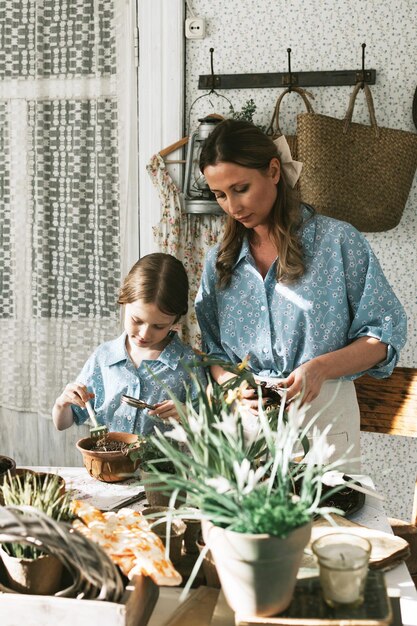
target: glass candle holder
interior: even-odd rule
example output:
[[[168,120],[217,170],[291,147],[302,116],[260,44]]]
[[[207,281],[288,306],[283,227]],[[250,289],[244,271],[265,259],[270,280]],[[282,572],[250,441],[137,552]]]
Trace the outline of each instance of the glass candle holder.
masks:
[[[312,550],[318,561],[320,572],[320,581],[325,602],[332,607],[356,607],[363,603],[364,596],[364,590],[368,569],[368,564],[372,546],[368,540],[357,535],[346,533],[333,533],[322,536],[312,543]]]

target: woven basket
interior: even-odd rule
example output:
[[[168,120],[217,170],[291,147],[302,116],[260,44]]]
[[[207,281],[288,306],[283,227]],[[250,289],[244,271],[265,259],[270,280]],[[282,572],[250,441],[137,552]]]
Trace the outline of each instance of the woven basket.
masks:
[[[304,163],[299,182],[301,198],[305,202],[313,205],[319,213],[349,222],[361,231],[370,232],[386,231],[395,227],[400,221],[410,190],[417,165],[417,134],[401,130],[378,127],[370,87],[365,84],[364,89],[370,117],[371,126],[351,122],[356,98],[362,84],[357,82],[352,93],[346,114],[343,120],[313,113],[299,114],[297,118],[298,159]]]
[[[282,101],[285,96],[290,93],[294,93],[299,95],[303,99],[307,112],[314,113],[313,108],[309,99],[314,97],[313,95],[301,88],[297,87],[292,87],[290,91],[289,87],[283,91],[277,99],[270,123],[265,133],[275,139],[279,137],[283,134],[281,128],[280,117],[280,113]],[[297,135],[286,135],[285,136],[289,146],[293,160],[298,160]]]

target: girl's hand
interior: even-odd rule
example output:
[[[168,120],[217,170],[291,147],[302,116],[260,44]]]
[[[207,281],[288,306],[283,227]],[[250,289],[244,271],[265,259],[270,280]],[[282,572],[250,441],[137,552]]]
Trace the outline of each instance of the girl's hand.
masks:
[[[155,405],[155,409],[149,411],[149,415],[158,417],[166,421],[169,418],[173,418],[180,422],[180,417],[177,410],[176,406],[172,400],[166,400]]]
[[[311,403],[319,395],[322,386],[326,379],[323,368],[317,359],[313,359],[295,369],[287,378],[280,381],[279,386],[287,389],[286,400],[287,403],[295,398],[299,394],[303,393],[302,404]]]
[[[56,401],[56,405],[62,408],[71,405],[76,405],[82,408],[85,408],[85,403],[93,398],[94,398],[94,394],[88,391],[86,386],[76,382],[72,383],[69,383],[65,388],[62,394],[58,397]]]

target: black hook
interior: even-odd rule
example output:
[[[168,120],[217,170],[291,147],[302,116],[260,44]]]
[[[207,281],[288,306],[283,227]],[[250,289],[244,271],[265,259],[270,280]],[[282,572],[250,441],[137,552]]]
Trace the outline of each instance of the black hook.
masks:
[[[292,82],[291,63],[291,48],[289,48],[287,49],[288,59],[288,70],[289,82],[288,91],[291,92],[292,88]]]
[[[214,71],[213,58],[214,48],[210,48],[210,54],[211,74],[211,89],[209,93],[213,93],[215,91],[214,86],[215,88],[215,80]]]
[[[365,85],[365,78],[366,80],[365,73],[365,53],[366,43],[362,43],[362,83],[361,88],[363,89]]]

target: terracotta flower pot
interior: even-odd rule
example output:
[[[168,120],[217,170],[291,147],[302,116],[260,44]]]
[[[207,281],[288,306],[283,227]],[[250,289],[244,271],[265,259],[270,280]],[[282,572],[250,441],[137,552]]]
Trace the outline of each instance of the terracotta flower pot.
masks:
[[[55,556],[46,554],[34,559],[28,559],[12,557],[5,552],[3,548],[0,548],[1,557],[9,586],[16,592],[35,595],[51,595],[55,593],[60,589],[63,566],[62,562]]]
[[[13,475],[15,474],[16,468],[16,464],[15,460],[10,457],[6,456],[0,455],[0,484],[2,483],[4,478],[7,474],[9,472]]]
[[[60,476],[51,472],[37,472],[33,470],[25,468],[17,468],[15,472],[14,476],[18,477],[22,482],[27,475],[31,475],[35,477],[42,484],[47,481],[48,482],[57,477],[58,479],[59,489],[60,495],[64,494],[66,490],[65,480]]]
[[[142,511],[142,515],[146,518],[150,525],[151,524],[167,514],[170,509],[168,506],[146,506]]]
[[[154,507],[168,507],[170,502],[170,496],[165,494],[165,493],[157,488],[162,484],[153,473],[140,469],[140,475],[144,482],[144,488],[149,506]],[[174,505],[177,509],[185,499],[185,492],[180,492]]]
[[[199,550],[197,544],[198,539],[201,532],[201,519],[183,519],[186,525],[186,529],[184,539],[184,546],[186,554],[198,554]]]
[[[185,524],[182,520],[173,518],[171,523],[170,532],[170,538],[169,557],[174,565],[180,561],[182,553],[182,544],[186,528]],[[151,526],[152,531],[160,537],[165,547],[167,544],[167,522],[164,520],[156,520]]]
[[[209,549],[206,553],[202,563],[203,571],[206,581],[207,587],[220,588],[221,586],[215,563],[214,562],[212,554]],[[198,540],[196,544],[197,549],[200,554],[205,546],[204,542],[202,540]]]
[[[238,533],[220,528],[204,521],[202,525],[204,540],[210,547],[224,593],[229,606],[240,616],[270,616],[278,614],[286,609],[291,601],[304,549],[308,542],[311,534],[311,523],[295,529],[284,539],[264,534],[252,534]]]
[[[104,482],[119,482],[132,477],[139,464],[139,460],[132,461],[129,455],[122,451],[104,452],[90,449],[94,446],[94,440],[90,437],[80,439],[76,444],[76,448],[82,453],[85,468],[92,477]],[[107,435],[109,440],[120,441],[129,444],[135,444],[139,447],[138,435],[121,432],[112,432]]]
[[[146,507],[142,512],[142,513],[149,523],[153,532],[160,537],[164,545],[166,545],[167,533],[167,522],[164,516],[166,516],[169,510],[169,507],[163,506],[157,506],[153,507]],[[182,547],[184,536],[186,529],[186,525],[181,519],[173,517],[171,525],[169,557],[173,563],[177,563],[180,559],[182,554]]]
[[[5,478],[8,474],[9,471],[12,476],[16,473],[16,462],[11,457],[0,455],[0,487],[3,482]],[[0,490],[0,506],[3,505],[3,496]]]

